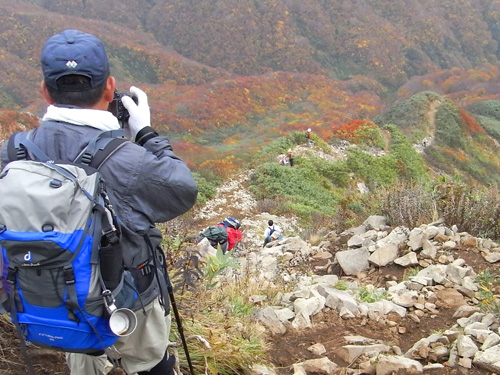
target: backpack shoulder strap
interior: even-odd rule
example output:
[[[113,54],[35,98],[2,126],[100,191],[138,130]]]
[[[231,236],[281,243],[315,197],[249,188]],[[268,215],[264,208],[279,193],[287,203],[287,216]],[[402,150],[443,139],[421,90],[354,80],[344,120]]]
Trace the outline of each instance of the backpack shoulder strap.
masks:
[[[126,139],[120,138],[109,138],[105,139],[101,139],[99,143],[103,145],[97,149],[90,161],[89,166],[90,166],[98,170],[106,160],[107,161],[109,157],[125,145],[126,142],[130,142]]]
[[[30,159],[26,149],[21,143],[25,140],[29,138],[29,132],[18,132],[13,134],[12,134],[8,141],[7,148],[7,153],[9,161],[24,160]]]
[[[117,136],[121,135],[121,131],[115,132],[116,131],[102,132],[97,136],[90,140],[86,147],[77,157],[74,162],[83,164],[91,167],[98,170],[106,160],[107,161],[110,156],[124,146],[129,140],[122,138],[117,138]]]
[[[7,147],[8,156],[10,161],[23,160],[34,160],[44,162],[51,160],[39,147],[30,140],[30,132],[22,132],[20,133],[14,133],[9,139]]]

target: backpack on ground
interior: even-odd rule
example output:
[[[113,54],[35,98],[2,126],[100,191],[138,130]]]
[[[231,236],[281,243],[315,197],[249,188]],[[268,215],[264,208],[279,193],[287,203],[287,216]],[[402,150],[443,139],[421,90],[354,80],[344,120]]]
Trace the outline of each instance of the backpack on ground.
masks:
[[[227,231],[225,227],[221,225],[217,225],[213,226],[210,226],[206,228],[206,229],[202,231],[201,235],[209,240],[212,245],[212,246],[216,247],[218,244],[222,245],[226,243],[227,243],[228,237]]]
[[[0,175],[0,246],[7,271],[3,276],[6,282],[8,297],[7,309],[18,330],[22,347],[25,339],[37,345],[67,352],[97,353],[114,344],[119,336],[110,330],[108,306],[131,307],[137,295],[134,287],[123,268],[123,262],[119,241],[119,227],[106,193],[103,179],[98,170],[101,164],[124,143],[124,139],[112,138],[113,133],[105,132],[89,142],[88,146],[73,163],[52,161],[29,139],[29,133],[16,133],[9,139],[8,152],[11,161]]]

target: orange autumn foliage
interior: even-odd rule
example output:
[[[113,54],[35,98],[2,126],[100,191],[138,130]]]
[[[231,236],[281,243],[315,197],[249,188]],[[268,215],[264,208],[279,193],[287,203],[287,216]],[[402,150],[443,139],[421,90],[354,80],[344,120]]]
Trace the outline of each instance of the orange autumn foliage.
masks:
[[[235,163],[234,156],[229,156],[223,159],[216,159],[208,160],[200,164],[200,169],[207,169],[212,171],[216,175],[221,178],[224,178],[234,173],[238,169],[238,165]]]
[[[355,144],[358,140],[359,134],[359,130],[366,127],[371,128],[378,128],[372,121],[361,119],[357,119],[341,125],[339,128],[332,126],[333,134],[334,136],[339,138],[344,139]]]
[[[483,127],[478,124],[474,117],[471,116],[467,111],[462,108],[459,108],[459,113],[463,122],[466,124],[467,128],[470,132],[479,133],[485,133],[485,131]]]
[[[462,152],[454,150],[449,149],[447,148],[443,148],[443,151],[448,154],[457,159],[463,162],[467,162],[468,161],[468,157]]]
[[[29,113],[20,113],[15,111],[9,110],[0,110],[0,139],[6,139],[15,132],[25,131],[30,130],[39,125],[39,121],[37,117]]]

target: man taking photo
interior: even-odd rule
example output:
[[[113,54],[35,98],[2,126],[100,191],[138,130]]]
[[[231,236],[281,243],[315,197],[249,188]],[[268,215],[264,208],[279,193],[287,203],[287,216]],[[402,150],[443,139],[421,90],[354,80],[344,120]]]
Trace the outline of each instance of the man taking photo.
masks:
[[[126,142],[105,161],[99,169],[104,178],[107,192],[121,224],[121,245],[124,265],[131,273],[139,296],[133,308],[137,317],[137,328],[130,336],[120,337],[114,345],[115,356],[119,356],[122,367],[129,373],[160,375],[173,375],[174,357],[169,357],[167,351],[170,322],[168,295],[162,295],[160,289],[161,282],[156,267],[163,255],[159,247],[162,237],[161,232],[154,223],[166,222],[186,212],[194,205],[197,195],[197,187],[188,167],[173,151],[168,138],[159,135],[151,126],[147,94],[135,87],[130,87],[131,96],[122,96],[122,103],[130,115],[125,131],[130,142]],[[67,30],[50,38],[42,50],[41,61],[44,79],[41,83],[42,93],[49,105],[39,127],[30,132],[29,139],[51,159],[71,162],[76,160],[89,141],[102,132],[121,129],[118,119],[107,109],[115,94],[115,79],[110,75],[109,64],[103,44],[95,36],[76,30]],[[107,355],[100,353],[90,355],[78,353],[66,353],[66,359],[72,375],[104,375],[107,371]],[[12,160],[8,154],[6,141],[1,152],[2,169]]]

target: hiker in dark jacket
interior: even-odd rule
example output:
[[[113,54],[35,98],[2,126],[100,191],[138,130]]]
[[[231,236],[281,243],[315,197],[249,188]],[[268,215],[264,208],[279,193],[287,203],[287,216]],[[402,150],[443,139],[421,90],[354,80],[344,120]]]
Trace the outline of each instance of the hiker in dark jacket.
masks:
[[[174,356],[169,357],[167,351],[170,323],[168,295],[160,295],[160,284],[166,284],[154,269],[152,250],[148,246],[145,235],[151,240],[157,258],[161,259],[163,255],[158,248],[162,238],[161,231],[155,227],[155,223],[168,221],[188,211],[196,202],[197,190],[195,182],[186,164],[174,154],[168,138],[159,135],[151,126],[147,94],[135,87],[131,87],[130,92],[137,100],[137,104],[129,97],[122,97],[123,105],[131,115],[125,132],[130,141],[125,143],[99,169],[105,180],[110,200],[122,225],[122,248],[125,266],[131,271],[140,296],[134,307],[137,317],[137,328],[130,336],[120,337],[114,346],[127,373],[162,375],[173,374]],[[41,59],[44,78],[40,88],[49,105],[40,125],[30,133],[30,139],[53,160],[73,161],[85,147],[88,141],[101,132],[121,129],[118,120],[107,110],[115,92],[115,80],[110,74],[108,60],[103,45],[95,36],[75,30],[67,30],[48,39],[43,49]],[[103,375],[107,373],[107,358],[105,354],[93,356],[84,354],[66,353],[66,359],[72,375]],[[1,152],[2,168],[10,161],[5,141]]]

